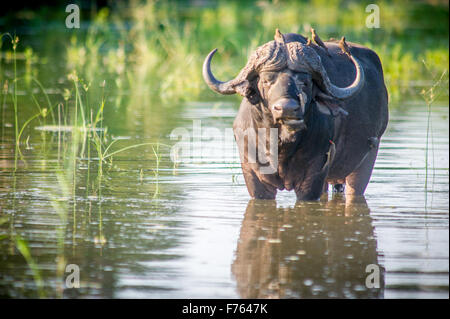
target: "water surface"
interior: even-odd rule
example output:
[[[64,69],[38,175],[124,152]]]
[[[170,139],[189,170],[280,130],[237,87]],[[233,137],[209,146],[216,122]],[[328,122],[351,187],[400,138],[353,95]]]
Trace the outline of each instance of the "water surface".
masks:
[[[427,108],[421,103],[409,103],[391,111],[391,118],[365,198],[350,199],[338,194],[327,194],[318,202],[296,203],[294,192],[280,192],[276,201],[251,201],[246,189],[234,145],[216,142],[231,126],[237,107],[232,103],[189,103],[178,109],[138,109],[123,115],[119,109],[110,112],[108,127],[121,146],[139,143],[157,142],[171,146],[178,142],[169,138],[173,128],[184,127],[191,135],[192,141],[203,144],[205,153],[194,153],[192,162],[173,165],[166,146],[161,146],[159,166],[150,146],[136,148],[116,155],[111,163],[105,163],[102,177],[98,173],[96,159],[78,158],[75,181],[75,198],[71,188],[65,192],[60,176],[69,176],[59,165],[64,158],[56,133],[30,127],[27,147],[22,146],[23,156],[14,171],[14,137],[10,122],[5,121],[0,154],[0,219],[0,296],[5,297],[37,297],[39,292],[30,266],[16,248],[14,236],[19,235],[27,242],[44,284],[43,289],[47,297],[84,298],[395,298],[448,298],[449,267],[448,106],[434,106],[431,116],[432,133],[429,137],[429,170],[425,171]],[[67,263],[80,266],[81,288],[68,290],[64,285],[67,274],[62,270]],[[366,265],[379,265],[381,270],[380,288],[366,289]],[[193,128],[196,124],[217,129],[202,135]],[[426,174],[428,191],[424,191]],[[67,220],[62,219],[61,206]],[[12,118],[8,109],[5,118]]]

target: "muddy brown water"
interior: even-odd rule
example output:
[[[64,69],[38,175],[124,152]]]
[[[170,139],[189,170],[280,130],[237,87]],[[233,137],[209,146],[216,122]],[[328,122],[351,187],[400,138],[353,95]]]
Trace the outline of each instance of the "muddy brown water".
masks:
[[[203,152],[192,152],[192,162],[174,165],[169,155],[169,148],[161,145],[159,167],[150,146],[135,148],[114,156],[112,162],[105,163],[100,181],[96,159],[77,158],[74,198],[71,186],[65,194],[61,177],[68,173],[58,165],[65,158],[58,143],[58,134],[48,129],[40,130],[34,125],[27,130],[28,142],[22,144],[23,158],[14,170],[14,135],[11,123],[5,120],[0,156],[0,296],[5,297],[38,297],[37,281],[30,266],[16,247],[15,236],[21,236],[27,243],[42,280],[46,297],[83,298],[387,298],[448,298],[449,260],[448,106],[434,105],[431,115],[432,133],[429,137],[428,153],[429,169],[425,170],[427,111],[423,103],[407,103],[391,110],[391,118],[365,198],[346,199],[342,195],[330,193],[317,202],[296,203],[294,192],[280,192],[276,201],[251,201],[248,195],[233,144],[220,142],[232,125],[237,106],[231,103],[189,103],[176,110],[137,110],[126,115],[110,113],[109,128],[121,147],[138,143],[157,142],[172,146],[178,141],[169,138],[174,128],[184,128],[194,142],[203,144]],[[67,264],[76,264],[80,271],[80,288],[68,288],[65,282],[68,275],[64,270]],[[367,265],[380,269],[379,288],[367,288]],[[426,174],[428,191],[424,190]],[[200,123],[202,131],[195,131]],[[5,118],[11,118],[8,110]]]

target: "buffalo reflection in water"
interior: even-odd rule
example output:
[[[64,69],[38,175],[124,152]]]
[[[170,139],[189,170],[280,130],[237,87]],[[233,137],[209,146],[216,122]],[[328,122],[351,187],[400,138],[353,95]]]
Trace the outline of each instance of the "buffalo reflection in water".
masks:
[[[232,266],[232,271],[236,279],[238,292],[242,298],[383,298],[384,284],[383,270],[380,265],[380,288],[366,288],[366,277],[371,274],[366,272],[366,266],[370,264],[378,265],[377,254],[377,244],[368,207],[364,197],[344,198],[337,194],[331,201],[297,203],[294,208],[277,208],[275,201],[252,200],[248,203],[241,229],[235,260]]]

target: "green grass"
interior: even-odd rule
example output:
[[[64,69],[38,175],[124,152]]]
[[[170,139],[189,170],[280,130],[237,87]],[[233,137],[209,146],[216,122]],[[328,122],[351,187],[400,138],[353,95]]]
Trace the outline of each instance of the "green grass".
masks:
[[[27,148],[29,137],[24,141],[23,135],[33,123],[38,122],[44,129],[41,135],[42,155],[45,160],[48,151],[46,140],[48,135],[45,128],[58,129],[58,154],[55,174],[59,187],[49,198],[55,213],[59,216],[60,222],[56,228],[58,256],[55,262],[56,266],[57,277],[64,279],[65,273],[65,241],[69,212],[72,214],[72,241],[76,241],[77,217],[77,205],[80,200],[76,191],[78,182],[77,175],[81,161],[88,160],[88,173],[90,162],[97,158],[97,183],[91,190],[89,186],[89,173],[86,181],[86,198],[92,194],[97,194],[100,201],[102,185],[102,178],[105,164],[111,167],[114,156],[128,150],[145,146],[151,146],[156,159],[156,166],[154,170],[156,187],[155,198],[159,192],[158,183],[159,166],[161,157],[160,146],[170,147],[160,143],[140,143],[117,148],[115,143],[119,141],[112,139],[103,123],[106,100],[104,93],[105,82],[102,83],[102,92],[99,104],[90,103],[89,94],[90,83],[79,77],[75,69],[66,76],[72,85],[72,89],[67,88],[61,100],[53,102],[41,82],[34,77],[33,70],[27,70],[22,78],[18,76],[18,58],[16,53],[18,48],[18,38],[7,35],[11,40],[12,48],[11,62],[13,66],[12,90],[8,90],[8,79],[5,80],[2,92],[2,143],[8,141],[4,139],[5,108],[8,98],[12,102],[13,110],[14,134],[14,163],[12,192],[13,196],[13,208],[15,212],[16,192],[16,174],[19,158],[26,168],[26,157],[22,153],[23,148]],[[33,257],[27,240],[16,233],[13,214],[10,219],[0,218],[0,224],[10,222],[10,239],[16,249],[24,258],[31,271],[39,298],[55,295],[62,298],[63,286],[58,286],[55,294],[45,287],[41,271],[37,262]],[[22,104],[18,94],[18,83],[22,83],[27,90],[27,96],[38,110],[30,116],[28,105]],[[97,239],[100,244],[104,245],[106,241],[102,233],[102,218],[100,209],[99,220],[99,235]],[[42,99],[48,104],[45,108],[42,104]]]
[[[29,247],[27,241],[18,235],[16,237],[16,246],[26,261],[30,269],[31,269],[35,284],[36,284],[37,288],[38,296],[43,299],[46,295],[44,288],[43,280],[38,266],[35,261],[31,255]]]
[[[449,80],[445,81],[446,77],[448,78],[448,70],[444,70],[440,76],[436,78],[434,82],[430,87],[425,88],[420,92],[426,104],[427,110],[427,119],[426,136],[425,159],[425,180],[424,184],[425,196],[425,208],[427,208],[427,204],[429,187],[429,168],[430,138],[431,140],[432,159],[433,177],[431,187],[431,193],[433,194],[435,168],[434,147],[432,124],[431,114],[432,112],[432,104],[441,97],[446,88],[448,89],[448,81]],[[423,61],[426,68],[428,67],[425,61]]]
[[[441,7],[403,1],[377,3],[381,13],[381,29],[368,29],[365,25],[366,16],[365,3],[349,1],[315,1],[304,2],[219,2],[215,5],[203,7],[186,7],[177,3],[147,1],[143,3],[131,1],[131,6],[112,12],[106,9],[100,10],[85,38],[74,35],[67,50],[67,64],[89,79],[107,75],[114,78],[114,85],[118,91],[128,88],[135,96],[147,92],[163,102],[198,99],[210,95],[201,77],[201,66],[204,58],[211,49],[218,47],[219,51],[213,66],[219,78],[228,79],[236,75],[244,65],[249,54],[258,46],[273,39],[274,30],[279,27],[282,32],[295,32],[310,36],[309,31],[311,26],[315,27],[323,39],[346,37],[348,41],[363,43],[374,50],[381,56],[391,100],[420,99],[418,86],[427,85],[433,81],[420,61],[425,60],[433,73],[439,73],[448,68],[448,7]],[[124,21],[130,24],[131,28],[125,28]]]
[[[245,64],[248,56],[257,46],[273,39],[274,31],[277,27],[283,32],[297,32],[309,37],[310,27],[314,27],[323,39],[346,37],[348,41],[361,43],[375,50],[381,58],[391,101],[419,100],[421,88],[432,85],[434,76],[449,68],[448,6],[404,1],[380,1],[380,29],[368,29],[365,25],[367,14],[364,9],[369,2],[331,0],[254,2],[220,1],[203,6],[187,6],[183,2],[146,0],[148,1],[130,1],[127,5],[117,4],[114,9],[102,8],[93,17],[88,29],[59,34],[54,33],[47,36],[61,41],[63,49],[58,55],[46,53],[53,49],[47,46],[40,51],[50,55],[44,56],[26,46],[20,54],[26,65],[25,78],[36,77],[38,72],[33,71],[33,64],[39,61],[50,61],[63,58],[67,74],[75,71],[79,78],[85,80],[78,89],[86,91],[84,103],[87,107],[85,117],[90,115],[89,105],[99,97],[98,84],[106,79],[109,90],[115,92],[116,105],[125,104],[125,108],[135,108],[140,103],[145,108],[157,101],[165,105],[177,105],[179,101],[217,98],[205,85],[201,76],[201,66],[207,53],[216,47],[220,50],[215,58],[213,68],[218,77],[223,80],[233,78]],[[425,69],[421,60],[425,60],[431,72]],[[57,81],[49,79],[46,86],[52,85]],[[126,101],[121,101],[124,93],[128,96]],[[142,102],[141,96],[150,97]],[[11,86],[16,90],[16,82]],[[448,98],[448,93],[441,98]]]

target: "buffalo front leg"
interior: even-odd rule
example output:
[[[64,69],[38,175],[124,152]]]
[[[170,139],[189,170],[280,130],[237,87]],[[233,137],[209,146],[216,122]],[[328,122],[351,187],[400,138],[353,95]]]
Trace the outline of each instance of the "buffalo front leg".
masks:
[[[324,186],[326,175],[325,173],[320,173],[311,178],[307,180],[299,187],[295,189],[297,200],[305,201],[309,201],[318,200],[322,194],[324,189]]]
[[[234,128],[235,138],[238,145],[242,169],[248,191],[251,197],[257,199],[275,199],[277,191],[277,189],[284,189],[284,185],[279,176],[276,170],[278,153],[270,148],[269,154],[275,154],[275,160],[269,155],[267,155],[267,141],[271,140],[271,146],[273,137],[271,132],[270,139],[266,141],[256,134],[253,128],[245,130]]]
[[[361,163],[358,168],[345,178],[346,183],[345,194],[348,195],[363,195],[371,177],[373,169],[377,155],[379,146],[377,142],[377,145],[370,150]]]
[[[324,191],[324,185],[328,185],[326,182],[326,178],[328,174],[328,165],[324,166],[322,160],[316,160],[311,163],[311,165],[305,175],[306,177],[300,184],[296,185],[295,189],[297,200],[311,201],[312,200],[318,200]]]
[[[278,177],[273,175],[264,175],[257,171],[252,168],[251,165],[242,165],[243,173],[247,188],[249,193],[252,198],[259,199],[269,199],[271,200],[276,198],[277,190],[277,184],[282,185],[282,184]]]
[[[335,150],[335,145],[332,141],[327,153],[323,154],[326,156],[318,156],[312,159],[311,160],[305,174],[305,178],[299,183],[295,187],[295,191],[297,196],[297,200],[317,200],[321,197],[322,193],[328,191],[328,184],[326,180],[329,170],[329,168],[334,159],[336,148]]]

